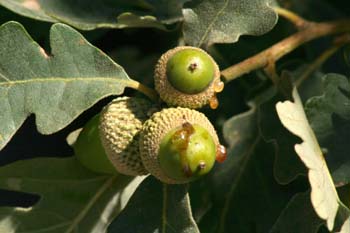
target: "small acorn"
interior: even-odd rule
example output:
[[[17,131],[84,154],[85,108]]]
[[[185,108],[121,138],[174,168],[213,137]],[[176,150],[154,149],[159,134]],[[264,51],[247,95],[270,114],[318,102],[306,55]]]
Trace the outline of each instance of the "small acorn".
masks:
[[[152,115],[152,117],[144,123],[140,136],[140,154],[145,168],[153,175],[164,183],[175,184],[186,183],[194,180],[204,175],[210,171],[216,160],[222,162],[226,156],[226,150],[219,142],[215,129],[205,115],[197,111],[186,108],[177,107],[165,109]]]
[[[108,157],[119,173],[134,176],[140,175],[144,175],[148,173],[142,163],[139,153],[139,133],[142,128],[143,122],[148,118],[148,114],[153,105],[150,102],[142,98],[130,97],[120,97],[115,99],[102,110],[100,120],[100,133],[102,144]]]
[[[196,47],[186,46],[179,46],[164,53],[159,60],[155,69],[155,88],[159,94],[161,99],[170,106],[177,106],[191,108],[199,108],[209,103],[211,107],[215,109],[218,103],[216,97],[216,93],[222,91],[224,86],[223,82],[220,79],[220,71],[218,66],[212,57],[202,49]]]
[[[98,173],[111,174],[117,174],[117,171],[108,158],[103,147],[101,143],[98,126],[99,124],[99,119],[100,115],[98,114],[89,120],[80,132],[74,144],[72,145],[75,153],[75,155],[82,165],[90,170]]]

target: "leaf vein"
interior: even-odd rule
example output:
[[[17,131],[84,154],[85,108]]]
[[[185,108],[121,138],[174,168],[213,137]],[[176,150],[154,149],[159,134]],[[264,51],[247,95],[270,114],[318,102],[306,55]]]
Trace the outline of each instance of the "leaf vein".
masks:
[[[69,233],[74,231],[79,223],[85,216],[91,208],[95,203],[101,196],[112,184],[115,181],[116,177],[117,176],[113,176],[104,183],[101,187],[95,194],[87,204],[82,210],[76,217],[73,221],[69,228],[65,231],[65,233]]]
[[[9,82],[11,81],[7,78],[1,73],[0,74],[0,78],[1,78],[7,82]]]
[[[68,220],[67,222],[63,222],[59,224],[54,225],[39,229],[39,230],[37,229],[23,232],[26,233],[37,233],[44,232],[53,231],[53,230],[61,228],[67,225],[69,225],[70,222]]]
[[[44,82],[62,82],[67,83],[77,81],[83,81],[90,82],[88,81],[108,82],[116,82],[120,83],[121,82],[127,83],[129,82],[123,79],[119,79],[110,77],[108,78],[100,77],[76,78],[69,78],[57,77],[53,77],[51,78],[38,78],[23,80],[18,80],[12,81],[10,80],[6,83],[0,83],[0,86],[10,86],[18,84],[23,84],[32,83],[39,82],[37,83]]]
[[[209,33],[209,31],[213,28],[214,24],[217,20],[220,15],[222,15],[227,6],[228,6],[229,0],[226,0],[224,3],[223,7],[221,8],[215,16],[212,21],[208,26],[200,40],[197,45],[197,47],[200,47],[201,45],[207,37]]]
[[[40,182],[74,182],[85,183],[94,182],[102,180],[104,180],[107,178],[104,176],[101,176],[97,177],[91,178],[80,180],[82,179],[75,179],[77,180],[69,179],[50,179],[32,178],[22,178],[21,180],[31,181]],[[13,177],[8,177],[4,180],[16,179],[20,179],[21,178],[15,176]],[[1,175],[0,177],[0,181],[2,179]]]
[[[250,158],[253,153],[253,151],[260,140],[261,139],[260,135],[256,137],[256,138],[252,145],[248,148],[245,154],[241,157],[246,158],[243,162],[243,163],[240,167],[239,173],[236,178],[235,181],[236,182],[233,182],[231,186],[227,197],[224,203],[224,207],[221,213],[220,220],[219,228],[218,232],[223,233],[221,232],[226,232],[224,231],[225,225],[225,219],[228,212],[231,201],[232,196],[239,182],[241,176],[242,176],[244,169],[247,165]]]

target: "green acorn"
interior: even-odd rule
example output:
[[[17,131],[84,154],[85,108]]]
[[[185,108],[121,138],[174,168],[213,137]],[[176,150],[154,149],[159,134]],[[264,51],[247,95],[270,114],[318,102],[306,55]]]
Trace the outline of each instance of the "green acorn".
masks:
[[[220,81],[220,71],[218,66],[212,57],[202,49],[188,46],[181,46],[170,50],[161,56],[155,68],[155,88],[158,92],[162,100],[171,106],[178,106],[192,108],[199,108],[209,103],[212,108],[216,108],[217,104],[216,93],[222,91],[223,87],[223,82]]]
[[[126,175],[130,175],[134,176],[147,174],[148,172],[143,165],[139,153],[139,133],[142,128],[143,122],[148,118],[148,114],[153,105],[150,102],[142,98],[130,97],[120,97],[115,99],[103,109],[100,119],[100,133],[102,144],[108,157],[118,172]]]
[[[139,140],[141,157],[145,168],[154,176],[163,182],[171,184],[187,183],[196,179],[208,173],[212,168],[216,160],[223,161],[226,155],[224,147],[220,145],[218,137],[214,128],[205,115],[197,111],[186,108],[177,107],[165,109],[152,115],[152,117],[144,123]]]
[[[117,171],[108,158],[103,147],[101,143],[98,126],[99,124],[99,120],[100,114],[96,114],[91,120],[90,119],[79,134],[77,139],[73,145],[73,150],[74,148],[75,155],[82,165],[91,170],[98,173],[113,174],[117,174]]]

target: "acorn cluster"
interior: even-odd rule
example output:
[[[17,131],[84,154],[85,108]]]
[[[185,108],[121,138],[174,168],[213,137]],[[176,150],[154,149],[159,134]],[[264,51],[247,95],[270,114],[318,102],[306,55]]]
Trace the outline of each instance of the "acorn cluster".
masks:
[[[119,173],[133,176],[151,174],[163,182],[171,184],[176,184],[190,182],[209,172],[216,161],[222,162],[226,157],[226,150],[220,143],[214,127],[204,114],[192,109],[201,107],[208,104],[215,108],[215,94],[223,89],[219,69],[212,57],[201,49],[192,47],[178,47],[167,52],[160,58],[155,70],[155,87],[159,94],[161,99],[168,104],[169,108],[160,109],[147,100],[135,97],[118,97],[105,107],[102,112],[91,120],[84,128],[80,134],[74,146],[77,157],[86,167],[97,172],[112,173]],[[99,163],[94,163],[95,157],[100,157]],[[87,150],[86,145],[95,147]]]

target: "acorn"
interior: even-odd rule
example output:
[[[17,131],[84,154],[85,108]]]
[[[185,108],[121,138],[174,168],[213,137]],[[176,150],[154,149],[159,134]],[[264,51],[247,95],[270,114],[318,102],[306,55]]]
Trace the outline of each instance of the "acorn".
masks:
[[[75,153],[75,155],[82,165],[92,171],[97,173],[110,174],[117,174],[118,172],[108,158],[103,147],[101,143],[99,132],[99,119],[100,115],[98,114],[89,120],[80,132],[74,144],[72,145]]]
[[[134,176],[147,174],[148,172],[144,167],[141,160],[139,150],[139,134],[142,128],[142,125],[148,117],[149,111],[153,108],[151,103],[145,99],[133,97],[120,97],[115,99],[102,110],[100,120],[100,135],[102,143],[108,157],[118,172],[122,173],[122,174]]]
[[[220,79],[220,71],[218,66],[212,57],[206,52],[200,48],[188,46],[181,46],[170,50],[161,56],[155,68],[155,88],[159,94],[161,99],[170,106],[177,106],[191,108],[199,108],[209,103],[214,110],[218,104],[215,93],[223,91],[224,83]]]
[[[144,124],[140,136],[140,150],[141,158],[145,168],[153,175],[164,183],[173,184],[178,184],[190,182],[208,173],[212,168],[216,160],[222,162],[226,156],[226,151],[224,147],[220,145],[218,137],[213,126],[204,114],[192,109],[177,107],[179,108],[169,108],[153,114]]]

